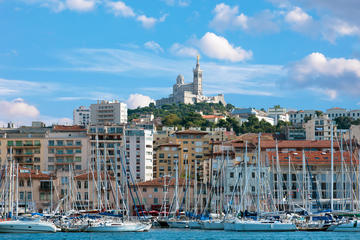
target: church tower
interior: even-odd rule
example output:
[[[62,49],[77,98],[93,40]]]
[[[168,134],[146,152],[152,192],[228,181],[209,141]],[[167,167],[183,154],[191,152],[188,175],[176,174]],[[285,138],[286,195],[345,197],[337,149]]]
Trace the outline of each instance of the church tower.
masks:
[[[196,67],[197,68],[193,69],[193,94],[197,95],[201,95],[203,94],[202,89],[202,70],[200,69],[199,60],[199,54],[197,57],[197,62]]]

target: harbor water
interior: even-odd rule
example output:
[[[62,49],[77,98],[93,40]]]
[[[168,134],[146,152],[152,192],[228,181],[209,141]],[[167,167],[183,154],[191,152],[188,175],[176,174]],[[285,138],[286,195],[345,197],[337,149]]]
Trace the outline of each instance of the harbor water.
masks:
[[[81,240],[115,240],[119,239],[130,240],[183,240],[191,239],[196,240],[236,240],[259,239],[268,240],[293,239],[306,240],[325,239],[327,240],[340,239],[344,240],[349,239],[360,239],[360,232],[344,232],[346,233],[338,232],[238,232],[216,231],[193,230],[185,229],[187,230],[167,229],[152,229],[148,232],[113,233],[66,233],[62,232],[42,234],[0,234],[0,240],[15,240],[19,239],[24,240]]]

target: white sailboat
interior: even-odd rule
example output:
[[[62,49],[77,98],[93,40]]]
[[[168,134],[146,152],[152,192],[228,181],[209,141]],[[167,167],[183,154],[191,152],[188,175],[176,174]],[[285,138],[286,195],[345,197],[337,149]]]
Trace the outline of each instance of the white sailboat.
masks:
[[[151,227],[151,223],[131,222],[120,222],[109,220],[102,220],[102,221],[91,223],[90,224],[85,231],[88,232],[140,232],[149,231]]]
[[[23,219],[21,220],[16,220],[6,221],[0,222],[0,233],[49,233],[56,232],[56,226],[52,223],[39,220],[27,219]]]

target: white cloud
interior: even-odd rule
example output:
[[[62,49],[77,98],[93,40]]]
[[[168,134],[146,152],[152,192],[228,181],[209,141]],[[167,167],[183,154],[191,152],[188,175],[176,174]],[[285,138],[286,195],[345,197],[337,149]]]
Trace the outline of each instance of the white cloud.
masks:
[[[203,53],[209,57],[221,60],[227,60],[233,62],[237,62],[246,60],[252,58],[252,52],[244,50],[240,47],[236,47],[230,44],[226,38],[222,37],[208,31],[198,42],[199,47]]]
[[[161,52],[165,52],[164,51],[158,43],[154,41],[149,41],[145,43],[144,46],[144,47],[153,51],[157,53]]]
[[[292,24],[297,25],[297,24],[302,25],[308,24],[312,19],[312,17],[305,12],[299,7],[295,7],[285,15],[285,19],[288,23]]]
[[[253,16],[248,16],[243,13],[239,13],[239,7],[237,6],[232,7],[223,3],[219,3],[221,4],[217,4],[213,11],[215,17],[210,21],[210,26],[216,30],[222,32],[228,30],[242,30],[252,34],[254,33],[267,32],[279,32],[279,27],[276,21],[278,14],[269,10],[264,10],[258,13]]]
[[[169,6],[176,6],[185,7],[189,6],[191,1],[189,0],[161,0],[164,2]]]
[[[67,5],[68,9],[78,11],[90,11],[94,9],[95,7],[95,0],[66,0],[66,7]]]
[[[170,51],[173,55],[187,57],[194,57],[200,54],[198,52],[195,48],[185,46],[181,44],[177,43],[175,43],[171,46]]]
[[[132,8],[128,6],[123,2],[122,1],[119,1],[115,2],[106,2],[106,6],[109,7],[116,16],[129,17],[134,17],[136,16]]]
[[[0,96],[8,96],[21,94],[24,95],[36,94],[46,92],[48,93],[52,91],[56,88],[54,84],[46,83],[42,83],[26,81],[18,80],[12,80],[0,78]]]
[[[152,103],[156,102],[148,96],[146,96],[141,94],[135,93],[137,94],[131,94],[126,102],[128,106],[129,109],[134,109],[138,107],[143,107],[147,106],[151,103]]]
[[[288,67],[289,76],[290,82],[287,84],[305,88],[320,89],[321,91],[332,99],[336,98],[339,93],[356,96],[360,95],[360,61],[356,59],[334,58],[328,58],[321,53],[315,52]]]
[[[34,106],[27,103],[22,99],[21,98],[17,98],[12,101],[0,101],[1,117],[1,118],[6,119],[11,119],[32,118],[36,118],[39,114],[39,113],[38,109]]]
[[[154,27],[155,23],[156,25],[157,19],[152,17],[148,17],[145,15],[140,15],[136,18],[137,20],[137,21],[141,22],[143,27],[146,28],[150,28]]]
[[[244,13],[239,14],[238,6],[234,6],[232,9],[230,6],[223,3],[219,3],[221,4],[217,4],[213,12],[215,15],[211,22],[210,21],[210,26],[214,28],[219,31],[224,31],[224,30],[237,28],[239,27],[243,29],[247,29],[248,27],[247,23],[248,21],[248,17],[243,14]]]

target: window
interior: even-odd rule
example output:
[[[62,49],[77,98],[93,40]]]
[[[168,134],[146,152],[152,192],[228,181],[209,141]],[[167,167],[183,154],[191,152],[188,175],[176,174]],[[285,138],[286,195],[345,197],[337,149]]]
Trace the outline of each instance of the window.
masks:
[[[88,181],[85,181],[84,184],[84,188],[87,189],[88,187]]]
[[[155,187],[154,190],[154,192],[158,192],[158,188]]]
[[[28,200],[32,200],[32,192],[27,192],[27,198]]]
[[[20,200],[24,200],[24,192],[19,192],[19,196]]]
[[[154,198],[154,204],[158,204],[158,198]]]
[[[81,193],[79,192],[77,192],[77,200],[80,201],[81,199]]]
[[[85,192],[84,195],[84,200],[88,200],[88,192]]]
[[[164,153],[160,153],[159,156],[159,158],[164,158]]]
[[[31,180],[29,178],[27,181],[27,186],[31,186]]]
[[[19,181],[19,186],[22,187],[24,186],[24,181],[22,180]]]
[[[234,172],[230,172],[230,178],[234,178]],[[231,191],[232,191],[232,190],[231,189]]]
[[[81,181],[77,181],[77,188],[80,189],[81,189],[81,185],[82,187]]]
[[[143,188],[143,192],[147,192],[147,189],[145,188]]]

